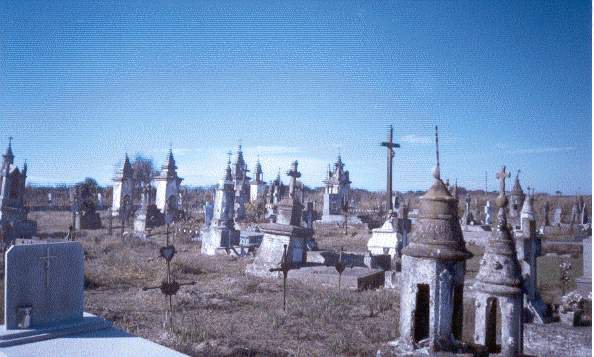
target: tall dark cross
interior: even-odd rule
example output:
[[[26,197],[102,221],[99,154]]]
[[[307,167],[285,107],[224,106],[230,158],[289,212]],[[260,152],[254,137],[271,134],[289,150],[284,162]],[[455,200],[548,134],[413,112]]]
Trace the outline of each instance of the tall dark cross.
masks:
[[[392,166],[393,158],[395,153],[393,149],[396,148],[400,148],[399,144],[393,142],[393,129],[392,125],[390,125],[388,137],[388,142],[382,142],[380,146],[385,146],[387,149],[387,191],[388,209],[390,213],[393,209],[392,198],[392,175],[393,177]]]

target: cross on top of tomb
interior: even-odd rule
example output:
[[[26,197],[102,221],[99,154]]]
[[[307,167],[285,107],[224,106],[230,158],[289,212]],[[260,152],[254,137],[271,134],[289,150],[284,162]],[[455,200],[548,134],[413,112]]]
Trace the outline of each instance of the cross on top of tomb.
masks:
[[[511,173],[507,172],[506,170],[506,166],[504,165],[501,170],[501,171],[496,174],[496,178],[499,180],[500,184],[500,196],[505,196],[505,179],[511,177]]]
[[[291,166],[291,170],[287,171],[287,175],[291,177],[290,181],[289,190],[290,197],[294,199],[295,197],[295,193],[297,182],[297,178],[301,177],[301,173],[299,172],[298,171],[298,162],[296,159]]]
[[[500,181],[500,193],[496,200],[496,204],[498,208],[497,222],[498,220],[498,229],[500,230],[505,227],[507,223],[507,219],[505,211],[505,207],[507,206],[508,202],[507,198],[505,194],[505,182],[506,178],[512,177],[510,173],[506,171],[506,166],[504,165],[501,170],[501,171],[496,174],[496,178]]]

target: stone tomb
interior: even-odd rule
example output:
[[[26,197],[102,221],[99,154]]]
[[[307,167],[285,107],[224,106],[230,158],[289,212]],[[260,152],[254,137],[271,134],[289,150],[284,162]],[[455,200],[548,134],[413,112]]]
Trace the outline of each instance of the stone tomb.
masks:
[[[113,327],[111,322],[83,311],[84,303],[84,254],[80,242],[54,242],[50,243],[30,241],[28,244],[14,245],[5,253],[4,308],[5,324],[0,327],[0,354],[12,356],[88,356],[92,355],[121,356],[182,356],[182,354],[144,339],[136,337]]]

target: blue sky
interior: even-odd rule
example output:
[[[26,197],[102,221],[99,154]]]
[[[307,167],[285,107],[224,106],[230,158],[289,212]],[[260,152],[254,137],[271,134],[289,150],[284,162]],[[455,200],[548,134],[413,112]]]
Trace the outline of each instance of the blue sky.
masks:
[[[31,183],[76,182],[90,175],[105,185],[110,182],[115,165],[125,153],[144,152],[161,165],[172,142],[181,175],[191,185],[213,184],[222,176],[228,150],[235,150],[241,138],[249,166],[253,167],[259,154],[268,180],[281,168],[284,172],[296,158],[301,164],[305,184],[320,185],[327,164],[334,161],[340,149],[354,186],[381,191],[385,186],[385,151],[379,145],[391,123],[400,146],[395,157],[395,189],[427,189],[434,160],[433,127],[439,124],[442,174],[468,188],[482,188],[487,170],[490,190],[496,188],[495,172],[505,163],[511,171],[521,169],[523,186],[532,185],[539,191],[591,192],[592,173],[591,4],[587,1],[556,2],[542,1],[391,1],[387,2],[321,1],[278,2],[274,1],[75,1],[71,2],[5,1],[0,6],[0,147],[5,148],[10,134],[19,165],[27,158]]]

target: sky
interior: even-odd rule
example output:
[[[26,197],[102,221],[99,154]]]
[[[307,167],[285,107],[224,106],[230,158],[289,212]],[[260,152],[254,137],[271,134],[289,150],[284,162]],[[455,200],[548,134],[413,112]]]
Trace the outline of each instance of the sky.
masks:
[[[340,152],[354,187],[382,191],[386,178],[386,150],[378,144],[386,139],[388,126],[393,124],[395,141],[401,145],[394,157],[394,188],[399,191],[426,190],[431,184],[431,170],[435,163],[434,126],[438,125],[442,177],[467,188],[478,189],[497,189],[495,174],[504,164],[514,174],[518,169],[523,186],[532,186],[539,192],[592,193],[592,120],[591,3],[587,1],[297,1],[4,1],[0,2],[0,150],[4,151],[11,135],[17,165],[27,160],[30,184],[74,183],[90,176],[109,186],[117,163],[121,163],[125,154],[143,153],[162,165],[171,144],[183,182],[189,185],[212,185],[222,178],[229,149],[235,152],[240,141],[249,167],[253,168],[259,156],[267,181],[298,159],[305,184],[320,187],[327,167]]]

